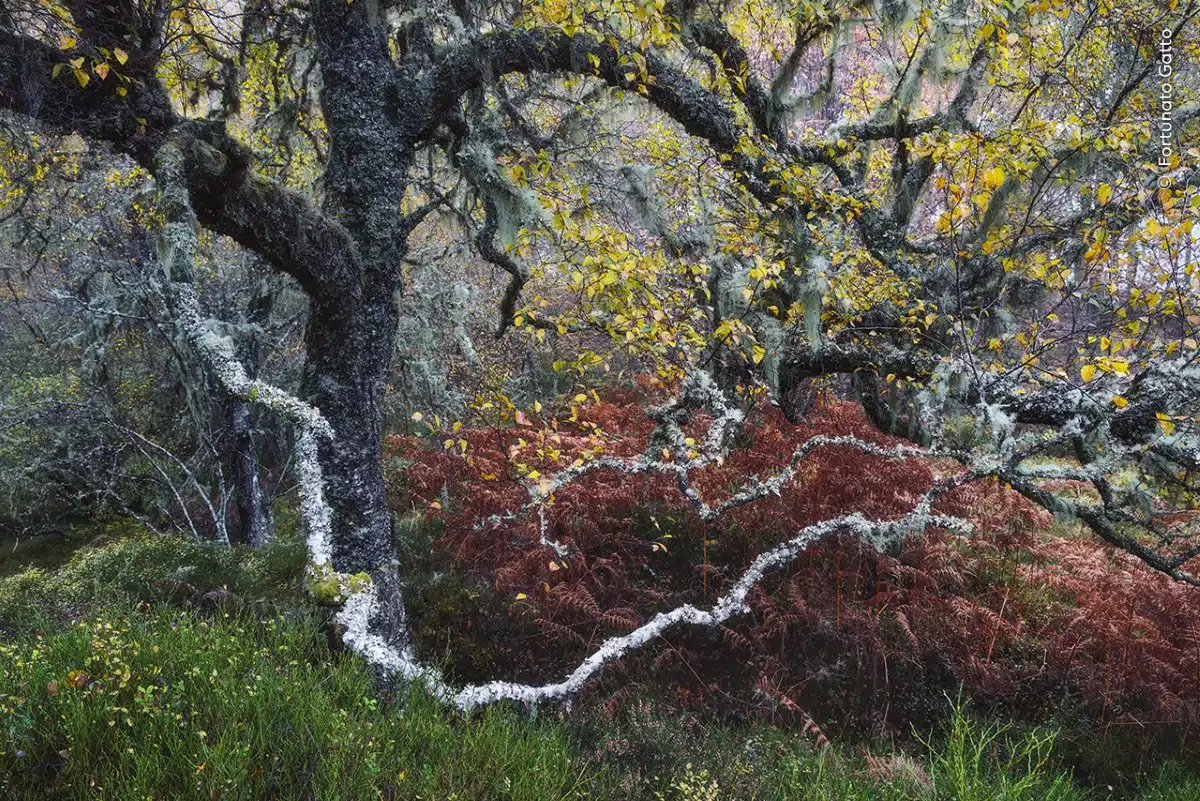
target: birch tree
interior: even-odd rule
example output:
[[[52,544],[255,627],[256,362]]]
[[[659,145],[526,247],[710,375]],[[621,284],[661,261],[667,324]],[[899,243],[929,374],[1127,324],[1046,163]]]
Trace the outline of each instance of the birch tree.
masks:
[[[683,383],[678,399],[659,412],[662,440],[683,453],[671,466],[653,456],[584,469],[669,470],[705,515],[720,512],[688,486],[688,472],[731,445],[724,427],[700,450],[678,442],[680,420],[701,408],[732,423],[737,387],[761,383],[792,418],[802,417],[813,380],[846,376],[874,424],[961,465],[901,521],[833,520],[802,532],[755,562],[732,594],[711,610],[673,610],[605,649],[551,689],[500,685],[443,693],[464,708],[501,697],[563,698],[608,661],[676,623],[712,625],[739,611],[752,583],[819,537],[845,528],[882,543],[935,524],[963,528],[931,511],[938,491],[994,477],[1046,508],[1082,519],[1098,536],[1185,582],[1200,546],[1177,513],[1191,511],[1200,461],[1194,218],[1197,214],[1197,2],[952,0],[941,2],[628,2],[624,0],[440,3],[330,0],[237,3],[7,2],[0,11],[0,105],[23,120],[123,154],[153,175],[162,193],[159,261],[174,285],[176,314],[227,390],[295,422],[313,561],[346,591],[347,642],[390,671],[430,676],[408,652],[381,461],[384,397],[404,304],[406,260],[422,226],[438,221],[502,278],[494,334],[544,340],[597,332]],[[303,383],[298,398],[251,378],[205,319],[190,288],[198,226],[230,239],[297,283],[310,300]],[[1089,481],[1097,501],[1069,500],[1048,489],[1047,479]],[[790,474],[752,480],[736,502],[750,502]],[[549,501],[531,482],[531,509]]]

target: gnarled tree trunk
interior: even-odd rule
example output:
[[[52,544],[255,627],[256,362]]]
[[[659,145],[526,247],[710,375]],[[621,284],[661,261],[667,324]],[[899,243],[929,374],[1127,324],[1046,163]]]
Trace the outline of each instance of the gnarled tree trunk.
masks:
[[[338,305],[314,303],[307,335],[307,361],[303,383],[304,397],[320,410],[335,432],[332,442],[322,444],[320,453],[326,497],[333,512],[333,562],[336,569],[346,573],[371,572],[391,566],[394,552],[390,511],[387,506],[382,464],[383,402],[397,324],[397,311],[390,281],[367,279],[360,299],[352,304]]]

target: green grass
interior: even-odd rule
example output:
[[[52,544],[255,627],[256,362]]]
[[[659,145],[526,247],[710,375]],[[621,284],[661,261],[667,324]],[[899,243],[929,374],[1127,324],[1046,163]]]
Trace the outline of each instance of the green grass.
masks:
[[[25,799],[433,799],[644,799],[648,801],[793,801],[1044,801],[1200,801],[1200,779],[1173,765],[1117,791],[1080,787],[1061,763],[1054,732],[977,719],[961,703],[947,704],[947,723],[913,755],[876,748],[877,760],[844,745],[817,749],[795,729],[758,723],[720,724],[632,700],[614,717],[600,712],[603,698],[581,703],[576,711],[495,708],[466,719],[437,706],[419,687],[384,690],[358,657],[330,652],[323,632],[323,611],[302,595],[303,549],[287,537],[265,551],[228,550],[177,539],[134,536],[97,548],[81,548],[59,569],[35,568],[0,578],[0,624],[9,633],[0,648],[0,798]],[[158,584],[167,577],[187,581],[202,590],[226,585],[247,602],[239,614],[175,605]]]
[[[1163,766],[1141,791],[1141,801],[1200,801],[1200,777],[1185,772],[1176,764],[1172,763]]]
[[[928,745],[934,755],[931,766],[934,782],[943,792],[958,801],[990,801],[995,798],[1013,801],[1075,801],[1084,798],[1067,773],[1055,769],[1051,760],[1057,734],[1036,729],[1019,736],[1009,736],[1010,728],[1002,723],[977,721],[968,716],[961,696],[953,706],[940,746]]]
[[[162,601],[172,594],[163,581],[185,582],[201,592],[226,587],[246,602],[263,608],[304,603],[299,594],[307,558],[299,532],[283,533],[268,547],[257,551],[246,548],[229,549],[178,537],[161,537],[137,531],[122,531],[123,536],[102,546],[77,548],[56,570],[33,567],[0,578],[0,631],[50,629],[64,622],[86,616],[91,610],[103,607],[132,608],[139,601]]]
[[[66,631],[0,647],[0,728],[0,795],[7,798],[362,799],[377,797],[547,799],[570,797],[589,772],[571,763],[567,741],[560,730],[523,721],[510,712],[491,710],[466,724],[441,710],[422,692],[382,701],[376,694],[374,680],[360,660],[331,656],[311,621],[276,618],[261,621],[232,617],[206,620],[176,609],[153,609],[147,612],[81,622]]]

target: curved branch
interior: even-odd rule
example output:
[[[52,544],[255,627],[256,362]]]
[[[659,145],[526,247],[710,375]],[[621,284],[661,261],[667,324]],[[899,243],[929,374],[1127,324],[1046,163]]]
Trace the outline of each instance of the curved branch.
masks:
[[[261,380],[252,380],[235,354],[232,341],[216,334],[202,317],[193,282],[197,221],[186,186],[186,158],[176,140],[168,140],[158,151],[155,167],[162,189],[162,209],[166,221],[159,235],[159,258],[168,276],[168,297],[180,325],[220,384],[234,397],[262,405],[295,424],[298,430],[296,459],[300,478],[301,511],[307,530],[308,547],[315,565],[327,564],[331,558],[332,544],[331,511],[324,499],[322,474],[317,455],[317,439],[331,439],[334,432],[318,409]]]
[[[749,137],[731,109],[715,93],[699,84],[659,55],[581,33],[572,37],[558,30],[492,30],[470,42],[449,49],[434,68],[430,86],[428,127],[418,135],[424,139],[451,114],[464,94],[508,73],[567,72],[596,76],[613,88],[641,93],[691,135],[707,141],[714,150],[729,157],[728,165],[762,203],[773,204],[782,197],[779,186],[773,185],[764,161],[742,153],[742,145]],[[638,62],[646,64],[643,75]]]
[[[494,201],[485,198],[485,224],[476,236],[474,241],[480,254],[485,260],[507,272],[511,277],[501,302],[499,323],[495,335],[498,340],[512,323],[521,291],[529,277],[527,268],[498,245],[495,239],[499,224],[498,214]]]
[[[695,39],[698,44],[716,55],[733,89],[742,101],[759,131],[762,135],[781,143],[786,140],[786,132],[781,124],[782,120],[781,110],[771,94],[763,87],[754,73],[746,50],[721,22],[713,21],[698,21],[690,24],[686,29]]]
[[[309,295],[328,303],[354,298],[358,293],[359,260],[351,238],[340,225],[324,216],[307,198],[249,170],[250,154],[219,126],[188,120],[176,114],[162,85],[149,74],[142,76],[142,88],[131,89],[125,97],[116,95],[112,83],[94,79],[81,87],[67,68],[54,78],[54,66],[67,64],[67,54],[34,39],[0,29],[0,106],[60,129],[74,131],[89,139],[107,142],[155,174],[159,149],[173,136],[180,159],[180,179],[186,187],[199,222],[266,258],[275,268],[295,278]]]
[[[1022,495],[1052,513],[1069,515],[1082,521],[1102,540],[1136,557],[1150,567],[1178,581],[1200,587],[1200,578],[1182,569],[1183,565],[1195,557],[1196,553],[1189,551],[1174,557],[1165,556],[1147,547],[1132,536],[1121,533],[1114,521],[1102,506],[1079,503],[1043,489],[1032,480],[1015,473],[1001,473],[1000,478]]]
[[[828,520],[802,528],[794,537],[755,558],[728,592],[706,611],[688,604],[659,614],[627,635],[607,640],[560,681],[540,686],[501,681],[465,687],[455,692],[436,672],[418,663],[409,655],[388,646],[384,639],[370,631],[369,622],[377,612],[379,603],[373,587],[351,597],[337,621],[346,627],[345,642],[375,666],[406,679],[424,681],[436,698],[465,712],[502,700],[513,700],[532,705],[569,698],[583,690],[587,682],[606,665],[642,647],[674,627],[683,624],[713,628],[736,615],[748,611],[748,595],[767,574],[789,564],[808,547],[829,535],[848,530],[880,549],[901,538],[918,533],[932,524],[966,534],[971,528],[964,520],[931,514],[930,508],[936,497],[959,483],[955,480],[942,481],[923,496],[909,514],[896,520],[870,520],[857,513]]]

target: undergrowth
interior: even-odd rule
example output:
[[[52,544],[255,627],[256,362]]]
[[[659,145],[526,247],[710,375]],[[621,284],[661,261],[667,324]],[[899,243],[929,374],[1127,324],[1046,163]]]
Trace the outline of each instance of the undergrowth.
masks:
[[[578,704],[575,711],[497,707],[466,719],[436,706],[420,688],[382,687],[359,658],[329,649],[319,608],[307,604],[300,593],[278,590],[270,603],[253,604],[254,594],[298,570],[285,541],[276,552],[231,551],[176,539],[135,536],[97,548],[81,549],[59,570],[35,569],[0,579],[0,605],[10,631],[0,649],[0,797],[18,799],[567,799],[635,799],[679,801],[772,799],[983,801],[1138,798],[1156,801],[1200,799],[1200,786],[1180,766],[1167,766],[1156,781],[1115,794],[1084,788],[1066,772],[1052,731],[1006,727],[942,702],[947,723],[920,746],[906,750],[880,743],[872,749],[826,740],[783,719],[780,726],[756,718],[733,724],[639,698],[611,711],[600,696]],[[160,586],[186,567],[188,578],[204,589],[221,579],[245,598],[238,611],[181,601]],[[44,608],[42,614],[12,615],[22,598]]]
[[[1185,749],[1200,722],[1200,594],[1079,533],[1077,522],[1058,521],[993,481],[968,485],[940,500],[937,510],[971,519],[977,533],[967,541],[935,530],[879,554],[852,538],[830,539],[812,547],[750,594],[750,611],[715,632],[679,630],[603,673],[594,685],[614,711],[635,698],[653,696],[682,710],[732,717],[767,713],[781,705],[801,709],[799,722],[836,737],[908,737],[911,725],[932,729],[944,712],[944,694],[962,685],[976,704],[1031,723],[1069,713],[1093,728],[1125,732],[1140,760],[1170,742]],[[421,541],[416,577],[412,608],[416,638],[426,656],[449,655],[451,669],[462,681],[514,677],[529,681],[554,680],[601,644],[680,604],[709,607],[758,554],[813,523],[853,512],[876,518],[904,515],[945,465],[917,458],[889,460],[844,447],[819,447],[803,462],[792,485],[710,523],[700,521],[670,476],[598,471],[556,491],[546,511],[547,534],[572,549],[565,559],[541,544],[537,513],[512,516],[528,500],[516,464],[548,476],[589,455],[602,439],[609,457],[641,454],[653,427],[644,412],[647,400],[628,394],[500,424],[429,432],[429,437],[392,437],[387,444],[404,468],[392,474],[392,505],[406,516],[402,543]],[[754,406],[738,446],[721,462],[693,472],[692,481],[713,505],[755,476],[771,475],[785,465],[797,446],[815,436],[851,435],[880,444],[895,444],[868,424],[859,406],[833,400],[793,427],[768,405]],[[706,422],[697,418],[688,427],[699,438]]]
[[[282,529],[273,543],[258,551],[247,548],[229,549],[180,537],[162,537],[126,526],[105,529],[97,538],[99,547],[80,547],[57,569],[33,567],[0,579],[0,632],[49,627],[84,615],[104,604],[123,603],[130,607],[138,601],[187,600],[200,604],[205,594],[220,591],[210,605],[233,603],[257,606],[261,610],[269,610],[276,602],[303,603],[299,591],[307,556],[302,539],[294,529]]]
[[[5,798],[229,799],[502,798],[539,800],[570,796],[587,774],[571,764],[564,734],[551,727],[538,727],[501,710],[490,710],[465,727],[447,716],[421,691],[380,700],[371,674],[360,660],[331,656],[310,620],[274,618],[261,621],[227,616],[208,621],[186,611],[153,608],[133,614],[82,621],[66,631],[0,647],[0,668],[4,689],[0,710],[5,739],[0,751],[0,780]]]
[[[339,799],[389,798],[530,799],[583,798],[744,799],[899,799],[913,796],[964,801],[1082,798],[1064,775],[1053,774],[1041,756],[1047,738],[1000,744],[994,729],[979,731],[957,713],[945,744],[927,767],[909,757],[867,759],[827,746],[819,750],[783,730],[758,725],[739,731],[644,708],[636,718],[612,725],[588,750],[580,726],[555,714],[539,719],[519,710],[492,708],[466,721],[446,712],[417,687],[380,694],[370,671],[356,658],[329,653],[314,621],[302,617],[257,619],[222,613],[208,620],[190,611],[144,604],[130,614],[97,616],[51,634],[29,635],[0,647],[0,789],[6,798]],[[642,747],[654,737],[660,761],[628,750]],[[1010,756],[993,759],[1005,747]]]

